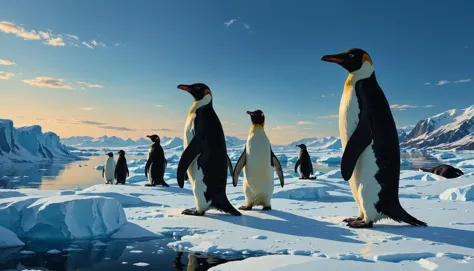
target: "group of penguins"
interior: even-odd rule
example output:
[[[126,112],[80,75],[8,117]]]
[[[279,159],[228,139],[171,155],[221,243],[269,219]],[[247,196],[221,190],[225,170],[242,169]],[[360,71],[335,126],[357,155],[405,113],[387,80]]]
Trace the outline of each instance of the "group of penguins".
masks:
[[[339,109],[339,129],[343,152],[341,163],[341,173],[344,180],[348,181],[355,201],[358,207],[358,215],[343,220],[350,228],[371,228],[375,222],[387,218],[417,226],[428,226],[425,222],[418,220],[407,212],[401,205],[399,199],[400,151],[397,130],[388,102],[376,79],[371,57],[362,49],[354,48],[338,54],[323,56],[320,60],[338,64],[349,72],[344,86]],[[184,149],[177,168],[177,183],[183,189],[185,180],[189,180],[194,195],[196,208],[183,210],[182,214],[200,216],[212,208],[237,216],[242,215],[229,201],[226,194],[227,172],[232,176],[233,187],[237,186],[240,174],[244,171],[243,189],[246,203],[238,209],[248,211],[257,206],[261,206],[263,211],[271,210],[271,199],[274,188],[274,170],[277,174],[282,188],[285,184],[282,168],[279,161],[273,152],[270,142],[264,130],[265,116],[261,110],[247,111],[252,123],[245,147],[234,168],[228,155],[222,125],[213,107],[213,94],[207,85],[200,83],[189,85],[178,85],[177,88],[191,94],[194,100],[189,110],[184,129]],[[166,163],[158,135],[148,136],[152,142],[145,171],[151,186],[159,185],[168,186],[163,179]],[[104,178],[108,181],[115,177],[118,183],[124,181],[128,171],[122,150],[116,166],[110,162],[110,167],[114,167],[113,173],[108,173],[108,160],[106,164]],[[304,145],[299,145],[301,152],[294,169],[299,169],[301,178],[313,178],[311,161]]]

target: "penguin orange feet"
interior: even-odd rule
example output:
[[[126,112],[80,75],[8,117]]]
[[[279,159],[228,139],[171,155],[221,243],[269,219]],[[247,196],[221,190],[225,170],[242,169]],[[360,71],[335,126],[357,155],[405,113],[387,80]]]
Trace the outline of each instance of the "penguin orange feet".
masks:
[[[271,206],[264,206],[262,210],[265,211],[267,211],[272,210]]]
[[[363,219],[360,217],[356,217],[358,218],[347,218],[342,221],[348,223],[355,221],[360,221]]]
[[[367,223],[361,220],[355,220],[353,221],[348,223],[347,226],[349,226],[351,228],[373,228],[373,222],[371,222]]]
[[[239,210],[243,210],[247,211],[252,210],[252,206],[247,206],[243,205],[239,207]]]
[[[186,210],[182,211],[182,214],[187,215],[199,216],[203,216],[205,213],[206,212],[202,212],[202,213],[196,210],[190,209],[184,209]]]

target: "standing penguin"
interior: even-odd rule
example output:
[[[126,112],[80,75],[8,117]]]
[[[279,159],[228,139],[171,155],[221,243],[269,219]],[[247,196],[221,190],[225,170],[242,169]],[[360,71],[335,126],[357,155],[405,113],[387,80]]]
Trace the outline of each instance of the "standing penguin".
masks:
[[[150,183],[144,186],[152,186],[161,185],[165,187],[170,187],[164,180],[164,175],[167,164],[167,161],[164,155],[164,151],[160,144],[160,139],[158,135],[154,134],[155,135],[146,135],[153,142],[150,146],[148,158],[147,162],[145,166],[145,175],[148,179]]]
[[[186,209],[182,213],[186,215],[204,215],[207,210],[211,207],[240,217],[241,213],[235,209],[226,196],[227,169],[232,177],[232,164],[227,154],[226,144],[223,129],[221,123],[212,106],[212,93],[207,85],[200,83],[189,85],[179,85],[178,88],[191,94],[195,100],[189,111],[184,131],[184,151],[179,162],[177,172],[177,181],[180,187],[183,189],[186,172],[193,189],[196,205],[196,210]]]
[[[107,153],[107,157],[108,156],[105,162],[105,164],[102,172],[102,176],[105,180],[107,185],[108,184],[112,184],[114,180],[115,174],[115,169],[116,165],[115,161],[113,157],[113,153],[111,152]]]
[[[313,180],[317,178],[309,176],[314,174],[313,169],[312,162],[311,160],[305,144],[300,144],[295,147],[300,147],[300,151],[298,159],[296,162],[295,167],[295,174],[298,171],[300,175],[300,179],[309,179]]]
[[[244,183],[243,188],[246,201],[246,205],[240,207],[239,210],[251,210],[253,206],[263,206],[263,210],[271,210],[271,203],[270,203],[274,188],[274,179],[273,166],[276,170],[280,181],[281,188],[284,186],[284,179],[281,165],[279,161],[272,151],[270,142],[265,132],[264,127],[265,115],[260,109],[255,111],[247,111],[251,118],[252,123],[244,150],[236,164],[233,176],[233,186],[237,186],[238,179],[241,172],[244,167]]]
[[[126,179],[129,175],[129,171],[126,158],[125,157],[125,152],[121,149],[118,153],[119,157],[118,157],[115,169],[115,174],[116,184],[125,184],[126,180]]]
[[[360,49],[351,49],[343,53],[323,56],[322,61],[337,63],[349,72],[344,88],[339,109],[339,128],[343,150],[343,155],[341,163],[341,172],[344,180],[348,180],[355,200],[359,208],[359,217],[345,219],[349,227],[358,228],[364,228],[373,227],[373,223],[383,218],[390,218],[398,222],[404,222],[416,226],[426,226],[426,223],[415,218],[405,211],[399,201],[400,152],[396,126],[387,100],[376,79],[372,60],[366,52]]]

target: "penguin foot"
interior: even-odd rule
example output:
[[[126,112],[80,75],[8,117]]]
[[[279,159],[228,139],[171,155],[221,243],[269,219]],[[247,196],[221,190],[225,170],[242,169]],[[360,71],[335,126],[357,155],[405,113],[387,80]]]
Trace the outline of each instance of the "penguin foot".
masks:
[[[373,228],[373,222],[365,223],[367,222],[361,221],[356,220],[351,222],[350,222],[346,225],[349,226],[351,228]]]
[[[160,184],[164,187],[169,187],[169,185],[165,182],[164,181]]]
[[[205,213],[206,212],[200,213],[199,211],[191,209],[184,209],[186,210],[182,211],[182,214],[187,215],[199,216],[203,216]]]
[[[347,218],[342,221],[343,222],[349,223],[355,221],[360,221],[363,219],[359,217],[355,218]]]
[[[239,207],[239,210],[246,210],[247,211],[252,210],[252,206],[247,206],[243,205]]]
[[[145,184],[146,188],[147,187],[157,186],[155,184]]]
[[[267,211],[272,210],[271,206],[264,206],[262,210],[265,211]]]

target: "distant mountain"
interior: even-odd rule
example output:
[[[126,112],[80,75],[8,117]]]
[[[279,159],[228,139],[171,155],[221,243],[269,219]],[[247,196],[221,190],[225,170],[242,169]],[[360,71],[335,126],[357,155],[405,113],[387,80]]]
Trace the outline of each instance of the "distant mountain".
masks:
[[[60,138],[56,134],[51,132],[43,133],[41,126],[36,125],[27,127],[14,128],[13,121],[5,119],[0,119],[0,164],[11,162],[37,162],[47,160],[76,160],[78,157],[70,153],[65,146],[60,143]]]
[[[233,136],[225,136],[225,139],[227,148],[240,147],[246,144],[246,140],[243,140]]]
[[[411,148],[426,148],[447,149],[474,150],[474,105],[464,109],[452,109],[420,121],[416,125],[403,141],[401,145],[402,147]]]
[[[147,138],[141,138],[135,141],[129,138],[125,139],[120,138],[115,136],[109,136],[105,135],[103,136],[94,138],[86,136],[76,136],[68,138],[61,139],[61,142],[66,145],[76,147],[126,147],[133,146],[148,145],[152,142]]]
[[[166,138],[166,137],[161,140],[161,145],[164,149],[168,149],[175,148],[181,146],[183,146],[183,141],[180,137]]]
[[[415,126],[416,125],[408,125],[410,126],[406,126],[397,128],[399,141],[400,143],[404,141],[407,137],[408,134],[412,131]]]
[[[332,149],[341,148],[341,143],[339,138],[332,136],[328,136],[330,137],[312,138],[304,138],[293,142],[284,146],[286,148],[296,148],[296,145],[303,144],[305,144],[308,148],[325,149],[329,148]]]

